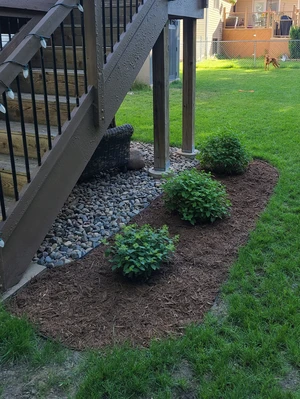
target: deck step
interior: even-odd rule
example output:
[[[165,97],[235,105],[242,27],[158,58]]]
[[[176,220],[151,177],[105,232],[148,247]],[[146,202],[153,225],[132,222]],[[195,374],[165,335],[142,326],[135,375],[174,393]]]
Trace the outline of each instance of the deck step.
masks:
[[[4,196],[14,198],[14,192],[13,179],[11,171],[11,163],[9,155],[1,154],[0,159],[0,171]],[[22,157],[14,157],[15,163],[17,179],[18,191],[20,192],[23,187],[27,184],[26,170],[25,165],[25,159]],[[31,172],[37,166],[37,160],[31,158],[29,159]]]
[[[24,114],[25,123],[34,123],[32,101],[31,94],[22,94],[22,98]],[[36,111],[38,122],[39,124],[46,125],[47,123],[46,118],[45,107],[45,103],[44,96],[40,94],[35,94],[36,106]],[[49,114],[50,122],[52,126],[58,126],[57,117],[57,108],[55,96],[52,95],[48,95]],[[8,112],[10,120],[18,122],[20,118],[20,114],[19,109],[18,100],[15,96],[14,100],[9,99],[8,104]],[[66,97],[60,95],[59,100],[59,106],[61,118],[63,124],[68,118],[67,111],[67,104]],[[73,96],[70,99],[70,105],[71,111],[75,108],[76,104],[76,100]],[[0,115],[0,119],[4,120],[5,115],[1,113]]]
[[[11,122],[11,129],[14,155],[20,157],[24,157],[24,150],[23,145],[21,124],[18,122]],[[26,122],[25,127],[27,146],[28,156],[31,158],[37,158],[37,147],[36,142],[34,125]],[[9,155],[9,150],[7,138],[6,124],[4,120],[0,120],[0,154],[3,154]],[[41,156],[48,150],[48,146],[47,127],[44,125],[39,125],[38,128],[39,137],[40,151]],[[57,128],[51,126],[51,133],[52,141],[58,133]]]
[[[8,214],[10,210],[14,205],[16,202],[14,198],[6,196],[4,196],[5,207],[6,215]],[[0,221],[4,220],[3,219],[1,214],[1,210],[0,212]]]
[[[66,46],[72,46],[73,42],[72,28],[68,25],[64,25],[64,41]],[[74,26],[75,40],[76,46],[82,46],[83,44],[82,35],[82,31],[81,26]],[[53,34],[55,46],[62,46],[63,42],[60,28],[58,28]],[[113,40],[115,43],[118,29],[117,24],[117,19],[116,15],[113,15],[113,24],[112,28],[113,32]],[[110,21],[108,21],[108,24],[105,30],[106,38],[106,42],[109,43],[111,34]],[[120,15],[119,23],[119,27],[120,35],[124,30],[124,23],[123,16]],[[126,16],[126,20],[125,29],[129,22],[129,10]]]
[[[50,45],[45,49],[43,50],[44,62],[45,68],[52,69],[53,67],[53,54],[52,49]],[[56,66],[59,70],[64,68],[64,61],[62,47],[60,46],[55,46],[56,60]],[[73,46],[65,46],[66,54],[66,61],[68,69],[74,70]],[[83,50],[82,46],[76,46],[76,52],[77,70],[84,70],[83,54]],[[40,68],[41,66],[40,52],[37,52],[35,56],[31,59],[31,64],[33,68]]]
[[[36,94],[43,94],[44,92],[42,74],[40,69],[33,69],[34,90]],[[55,79],[53,69],[49,68],[45,70],[46,74],[46,78],[47,92],[50,95],[55,95]],[[64,72],[61,68],[57,70],[58,90],[60,96],[65,96],[66,92],[65,81],[66,81]],[[70,97],[76,95],[75,79],[74,70],[68,70],[68,88]],[[31,93],[31,88],[30,79],[25,79],[21,74],[19,77],[21,92],[24,93]],[[84,74],[82,70],[78,70],[77,73],[78,77],[78,81],[79,95],[84,94]],[[17,89],[15,80],[11,87],[15,93]]]

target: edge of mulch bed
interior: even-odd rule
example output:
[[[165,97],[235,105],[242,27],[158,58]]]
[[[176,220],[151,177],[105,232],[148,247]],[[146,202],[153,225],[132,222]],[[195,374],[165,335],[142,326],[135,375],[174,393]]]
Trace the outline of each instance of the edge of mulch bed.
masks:
[[[243,175],[218,178],[225,185],[232,204],[231,216],[212,224],[193,226],[165,210],[161,196],[155,200],[131,221],[140,225],[147,223],[157,228],[167,223],[171,235],[179,234],[180,238],[175,255],[170,263],[164,267],[146,283],[135,284],[124,279],[111,271],[111,265],[104,255],[105,248],[101,245],[81,259],[64,266],[46,271],[34,279],[6,303],[9,310],[16,315],[26,315],[29,320],[36,324],[43,335],[56,339],[68,346],[76,349],[97,348],[127,341],[135,345],[147,346],[151,339],[183,334],[185,327],[191,323],[200,323],[204,315],[211,307],[222,284],[227,278],[229,267],[236,259],[239,248],[247,242],[250,231],[254,229],[258,217],[265,207],[278,180],[278,171],[264,161],[254,160]]]

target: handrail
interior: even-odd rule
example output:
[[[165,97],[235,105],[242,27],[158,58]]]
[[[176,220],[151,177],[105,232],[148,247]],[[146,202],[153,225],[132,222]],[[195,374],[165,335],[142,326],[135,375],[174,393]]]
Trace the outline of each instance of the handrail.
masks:
[[[35,16],[29,20],[26,24],[22,26],[19,32],[15,33],[13,37],[11,39],[3,48],[0,53],[0,64],[6,60],[9,56],[16,48],[40,20],[43,16]]]
[[[5,60],[0,60],[0,109],[5,115],[0,114],[0,119],[5,120],[12,179],[9,189],[15,200],[19,201],[19,182],[25,178],[29,184],[33,176],[32,169],[42,165],[44,152],[52,149],[54,135],[62,135],[73,114],[73,110],[81,106],[83,97],[95,86],[94,96],[95,124],[105,119],[103,112],[103,73],[104,63],[108,61],[105,49],[109,47],[111,53],[118,48],[117,44],[137,13],[142,10],[146,0],[108,0],[86,0],[87,14],[80,13],[84,0],[58,0],[48,11],[37,24],[22,32],[21,41]],[[18,159],[15,155],[13,131],[16,121],[23,140],[17,151],[22,154],[21,162],[25,164],[26,174],[18,175],[17,164]],[[0,174],[0,205],[3,222],[7,216]],[[30,129],[31,151],[29,156],[27,140],[27,129]],[[107,33],[107,41],[103,40]],[[35,158],[33,163],[29,157]],[[61,57],[56,57],[59,51]],[[19,76],[22,71],[24,76]]]
[[[39,37],[48,39],[70,13],[72,9],[67,7],[74,6],[75,0],[58,0],[55,4],[33,29],[32,29],[30,33],[17,47],[8,58],[6,61],[8,63],[0,65],[0,73],[1,79],[8,87],[22,70],[22,65],[27,65],[28,63],[34,56],[41,46]],[[5,87],[0,86],[0,95],[5,91]]]
[[[72,110],[80,106],[83,95],[88,93],[87,71],[85,41],[85,31],[82,4],[84,0],[80,0],[79,6],[76,0],[60,0],[50,8],[46,15],[37,21],[33,18],[28,24],[28,28],[19,33],[22,40],[18,45],[0,65],[0,96],[2,93],[1,108],[1,119],[5,121],[12,182],[11,193],[17,202],[19,198],[19,179],[13,139],[13,125],[17,120],[22,137],[22,152],[25,165],[27,182],[31,182],[32,174],[32,168],[42,165],[42,158],[45,151],[52,149],[53,136],[62,134],[65,128],[64,124],[72,118]],[[26,122],[31,124],[31,140],[34,140],[35,155],[36,161],[31,162],[28,151]],[[7,217],[5,199],[3,195],[3,185],[0,178],[0,203],[3,222]],[[52,81],[49,92],[49,83],[47,73],[47,67],[52,70]],[[77,58],[77,50],[78,40],[80,40],[81,52],[80,62]],[[59,65],[57,63],[57,51],[64,52]],[[10,108],[10,101],[9,97],[16,100],[14,106]],[[25,103],[31,108],[33,112],[25,112]],[[38,73],[40,77],[37,82],[34,74]],[[65,33],[65,25],[72,33]],[[71,43],[65,43],[66,38],[70,41],[71,36]],[[19,75],[23,69],[24,78]],[[80,29],[81,35],[75,32]],[[82,83],[79,86],[79,76]],[[21,90],[25,87],[25,93]],[[61,48],[57,49],[56,44]],[[65,88],[61,89],[64,83]],[[48,47],[47,51],[43,47]]]

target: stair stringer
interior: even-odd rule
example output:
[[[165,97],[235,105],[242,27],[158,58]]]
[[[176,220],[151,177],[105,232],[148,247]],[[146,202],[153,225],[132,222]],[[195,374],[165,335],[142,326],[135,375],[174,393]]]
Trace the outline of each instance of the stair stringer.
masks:
[[[42,165],[36,170],[31,182],[21,192],[20,199],[16,204],[8,218],[3,224],[1,237],[5,244],[0,253],[0,289],[5,290],[18,283],[30,263],[33,256],[52,224],[100,141],[104,133],[104,128],[94,127],[94,109],[93,105],[94,95],[94,89],[90,86],[88,94],[83,96],[80,107],[73,110],[71,119],[66,125],[62,135],[55,139],[52,150],[47,152],[44,156]]]
[[[111,121],[126,95],[153,47],[168,20],[168,0],[146,0],[140,12],[135,15],[132,22],[129,26],[121,41],[116,45],[112,54],[108,56],[108,61],[104,68],[104,81],[105,107],[104,109],[106,121]]]

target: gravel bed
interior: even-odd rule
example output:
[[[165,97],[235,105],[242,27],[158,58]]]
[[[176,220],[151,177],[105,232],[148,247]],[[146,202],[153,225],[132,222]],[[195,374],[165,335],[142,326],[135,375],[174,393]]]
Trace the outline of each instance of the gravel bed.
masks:
[[[161,194],[161,180],[152,178],[148,173],[148,169],[153,166],[154,153],[152,144],[132,142],[130,147],[142,151],[146,166],[138,171],[129,171],[125,173],[117,173],[113,171],[101,173],[92,180],[75,186],[33,259],[34,262],[47,267],[61,266],[83,256],[100,244],[102,240],[114,234],[132,218],[149,205],[151,201]],[[177,154],[178,148],[171,147],[170,152],[170,169],[175,172],[196,166],[199,162]]]

